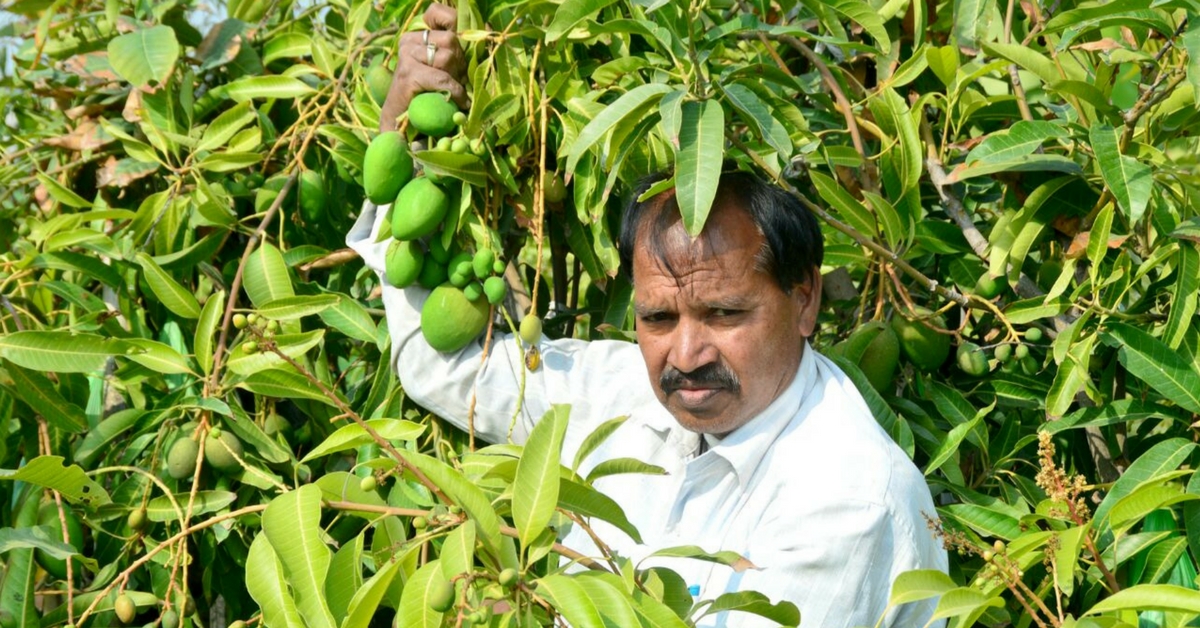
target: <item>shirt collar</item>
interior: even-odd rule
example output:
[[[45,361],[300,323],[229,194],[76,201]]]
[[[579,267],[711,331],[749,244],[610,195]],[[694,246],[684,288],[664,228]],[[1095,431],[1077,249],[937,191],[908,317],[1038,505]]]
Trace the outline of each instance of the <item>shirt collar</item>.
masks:
[[[760,414],[715,444],[710,443],[710,452],[725,459],[734,469],[741,489],[745,488],[768,450],[791,421],[808,394],[814,387],[819,376],[814,351],[806,341],[801,362],[793,379],[786,389]]]

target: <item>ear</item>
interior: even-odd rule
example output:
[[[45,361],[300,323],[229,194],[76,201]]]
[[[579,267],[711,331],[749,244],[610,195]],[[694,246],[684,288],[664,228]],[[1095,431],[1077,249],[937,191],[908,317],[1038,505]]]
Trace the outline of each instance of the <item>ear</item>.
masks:
[[[797,308],[801,336],[809,338],[815,331],[821,303],[823,280],[819,268],[814,268],[810,279],[806,282],[795,286],[791,296]]]

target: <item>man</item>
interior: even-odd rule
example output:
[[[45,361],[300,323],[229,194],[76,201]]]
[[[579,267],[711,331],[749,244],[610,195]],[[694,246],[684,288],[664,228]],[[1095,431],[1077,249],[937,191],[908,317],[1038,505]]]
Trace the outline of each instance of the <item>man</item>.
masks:
[[[609,525],[596,523],[597,536],[619,554],[637,560],[658,549],[682,545],[739,553],[757,568],[738,572],[722,565],[686,559],[649,560],[676,570],[702,599],[729,591],[752,590],[798,604],[804,626],[874,626],[886,609],[892,581],[900,572],[922,568],[946,570],[946,555],[924,522],[936,514],[923,477],[875,421],[852,383],[834,364],[808,347],[820,307],[822,243],[816,220],[789,195],[747,173],[723,174],[714,206],[701,236],[692,239],[683,228],[673,190],[628,207],[619,237],[623,268],[633,276],[637,342],[559,340],[541,342],[542,367],[525,373],[524,396],[519,398],[524,359],[512,337],[498,337],[483,364],[481,340],[452,355],[435,352],[420,336],[420,309],[428,293],[420,288],[392,289],[382,278],[387,241],[375,242],[385,213],[368,204],[347,240],[384,281],[383,297],[393,344],[392,361],[408,396],[440,415],[463,426],[473,397],[476,434],[492,442],[521,441],[553,403],[572,405],[563,458],[571,461],[583,439],[604,421],[624,414],[630,417],[584,464],[584,472],[605,460],[627,456],[664,468],[666,475],[627,474],[604,477],[596,486],[618,502],[644,539],[640,545]],[[432,48],[410,48],[418,34],[402,39],[397,81],[422,86],[444,80],[455,59]],[[885,626],[923,626],[933,609],[932,602],[889,610]],[[705,619],[705,626],[760,626],[751,614],[725,613]],[[595,547],[583,530],[573,529],[563,543],[595,556]],[[431,28],[453,28],[453,17],[435,6],[425,17]],[[414,89],[395,83],[388,102],[406,104]],[[444,49],[457,47],[443,32],[428,35]]]

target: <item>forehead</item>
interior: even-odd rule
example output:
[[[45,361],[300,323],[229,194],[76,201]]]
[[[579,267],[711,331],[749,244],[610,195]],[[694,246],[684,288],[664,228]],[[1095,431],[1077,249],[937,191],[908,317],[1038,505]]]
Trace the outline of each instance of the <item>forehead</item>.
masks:
[[[771,279],[760,267],[761,254],[765,245],[765,239],[749,215],[736,207],[723,203],[715,206],[700,236],[693,238],[686,233],[681,220],[663,221],[660,215],[653,214],[646,219],[639,230],[633,261],[633,271],[636,300],[643,301],[660,290],[672,286],[681,290],[695,291],[700,286],[711,292],[727,293],[762,289],[761,282],[772,283]]]

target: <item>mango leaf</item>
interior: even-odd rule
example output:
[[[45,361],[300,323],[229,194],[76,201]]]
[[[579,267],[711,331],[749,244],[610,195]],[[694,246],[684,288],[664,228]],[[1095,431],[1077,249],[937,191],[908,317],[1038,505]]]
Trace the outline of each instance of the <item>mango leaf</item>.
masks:
[[[923,154],[917,128],[910,114],[909,109],[903,98],[889,87],[882,90],[868,101],[868,105],[874,116],[881,130],[894,140],[884,157],[882,172],[890,201],[898,203],[910,188],[916,186],[923,170]]]
[[[247,590],[260,607],[263,617],[263,624],[272,628],[306,628],[287,585],[287,581],[281,564],[266,535],[258,534],[251,544],[245,566]]]
[[[888,605],[892,607],[907,603],[923,600],[939,596],[953,589],[957,586],[949,576],[938,570],[913,570],[901,573],[893,583]]]
[[[765,618],[774,623],[784,626],[799,626],[801,617],[798,608],[791,602],[785,600],[773,605],[767,596],[755,591],[739,591],[720,594],[704,611],[704,616],[710,615],[720,612],[735,611],[754,614]]]
[[[258,314],[272,320],[287,321],[318,314],[335,305],[341,299],[337,295],[327,294],[320,295],[308,295],[285,297],[267,302],[257,308]]]
[[[142,267],[145,278],[152,291],[162,304],[175,314],[184,318],[193,319],[200,318],[200,307],[193,293],[179,284],[168,274],[146,253],[141,252],[136,255],[136,262]]]
[[[225,94],[237,103],[257,98],[274,99],[291,99],[310,94],[316,92],[313,88],[296,78],[278,75],[273,76],[251,76],[238,79],[225,86]]]
[[[1176,282],[1167,322],[1162,338],[1166,345],[1173,350],[1178,350],[1193,324],[1200,296],[1200,247],[1192,243],[1182,241],[1176,260]]]
[[[191,512],[192,517],[196,517],[221,510],[234,502],[237,497],[236,493],[219,490],[199,490],[195,494]],[[157,522],[174,521],[179,519],[181,512],[176,510],[170,499],[165,496],[159,496],[149,501],[146,506],[146,512],[148,520]],[[183,492],[173,496],[182,513],[186,514],[191,493]]]
[[[1123,532],[1140,521],[1155,510],[1181,502],[1200,499],[1200,495],[1185,493],[1177,486],[1170,484],[1158,486],[1153,484],[1147,484],[1138,487],[1115,503],[1109,512],[1108,523],[1116,533]]]
[[[551,574],[537,580],[537,589],[540,595],[544,596],[567,621],[571,626],[582,628],[605,628],[605,623],[594,602],[576,582],[574,578],[559,574]]]
[[[37,598],[35,585],[40,579],[34,560],[34,549],[17,549],[8,554],[8,560],[4,564],[5,576],[0,582],[0,613],[6,614],[14,628],[40,628],[41,613],[35,602]]]
[[[260,395],[271,397],[289,399],[308,399],[336,407],[334,401],[317,389],[302,375],[291,371],[278,369],[267,369],[252,373],[242,382],[238,386]]]
[[[984,505],[963,503],[946,506],[942,511],[945,516],[952,517],[982,535],[1012,540],[1020,536],[1021,532],[1020,522],[1017,517],[993,507]]]
[[[1059,542],[1053,557],[1057,570],[1055,580],[1058,587],[1063,590],[1064,594],[1070,595],[1074,590],[1074,577],[1083,543],[1084,535],[1090,531],[1091,521],[1081,526],[1074,526],[1065,531],[1058,534]]]
[[[180,46],[173,29],[165,25],[158,25],[118,36],[109,41],[107,49],[109,62],[115,72],[136,88],[154,81],[160,84],[164,82],[171,73],[180,53]]]
[[[375,343],[377,335],[377,327],[371,316],[363,306],[354,299],[340,298],[334,306],[320,312],[320,318],[326,324],[350,338],[366,342]]]
[[[1032,121],[1020,120],[1007,129],[990,134],[969,152],[965,160],[967,164],[979,161],[1004,162],[1031,154],[1049,139],[1058,139],[1067,137],[1068,133],[1061,125],[1047,121]]]
[[[1089,132],[1092,147],[1102,178],[1131,224],[1140,220],[1150,199],[1153,186],[1153,179],[1151,167],[1135,158],[1120,153],[1118,131],[1107,125],[1093,125]]]
[[[1102,502],[1096,509],[1093,517],[1094,521],[1104,521],[1115,504],[1131,493],[1139,486],[1159,476],[1174,471],[1195,451],[1196,445],[1182,438],[1172,438],[1158,443],[1142,454],[1132,463],[1110,489]]]
[[[11,363],[4,363],[4,369],[0,371],[0,384],[15,397],[21,400],[37,413],[44,417],[51,426],[69,433],[83,433],[88,427],[83,409],[64,398],[49,379],[37,372],[25,369]],[[2,378],[7,373],[8,379]]]
[[[1118,357],[1121,363],[1135,376],[1172,402],[1193,413],[1200,413],[1200,374],[1178,354],[1159,340],[1142,330],[1122,323],[1110,323],[1102,338],[1105,343],[1119,347]]]
[[[554,405],[537,423],[530,434],[517,467],[513,488],[512,510],[522,547],[527,549],[546,527],[558,503],[561,448],[569,418],[570,408],[564,405]]]
[[[500,519],[486,494],[477,486],[468,480],[458,471],[438,460],[421,454],[404,453],[405,459],[419,470],[455,504],[461,507],[475,524],[477,529],[477,535],[484,547],[495,555],[499,555],[501,546]]]
[[[83,501],[90,507],[96,507],[111,503],[111,498],[102,486],[89,478],[78,465],[64,466],[62,456],[43,455],[33,459],[17,470],[0,469],[0,480],[11,480],[27,482],[58,491],[69,501],[73,503]]]
[[[56,518],[50,525],[43,525],[19,528],[0,528],[0,555],[21,549],[36,549],[49,556],[63,560],[73,557],[76,564],[82,564],[95,573],[99,567],[95,559],[83,555],[71,545],[58,540],[51,535],[60,524]],[[61,538],[61,530],[56,538]]]
[[[645,106],[651,106],[667,92],[672,90],[664,84],[651,83],[636,87],[624,94],[614,102],[606,107],[581,130],[569,150],[566,172],[569,176],[574,173],[579,160],[598,141],[609,134],[611,130],[629,115]]]
[[[226,300],[226,293],[222,290],[210,296],[203,307],[198,322],[193,346],[197,363],[199,364],[204,375],[209,375],[213,366],[214,334],[223,314]]]
[[[565,0],[558,7],[551,22],[545,31],[545,39],[547,43],[556,41],[571,30],[580,22],[590,15],[595,14],[616,0]]]
[[[273,352],[261,351],[254,353],[246,353],[239,347],[232,351],[227,366],[231,372],[245,377],[266,369],[284,367],[286,362]],[[325,333],[325,329],[317,329],[312,331],[298,334],[282,334],[274,336],[273,341],[281,352],[295,360],[320,343]]]
[[[571,512],[600,519],[612,525],[626,534],[633,540],[638,543],[642,542],[639,532],[627,518],[620,506],[613,500],[602,493],[588,486],[562,478],[560,482],[559,507]]]
[[[331,551],[320,538],[320,516],[321,490],[311,483],[279,496],[272,500],[262,515],[262,530],[280,560],[283,575],[294,591],[297,608],[310,628],[334,628],[333,618],[324,598],[324,584],[331,558]]]
[[[970,421],[956,425],[947,435],[933,454],[923,473],[928,476],[934,472],[946,462],[958,451],[959,447],[968,434],[978,426],[982,418],[980,415]]]
[[[334,553],[325,583],[325,595],[332,615],[339,626],[343,626],[353,599],[363,584],[362,569],[364,534],[359,534],[344,544]]]
[[[340,628],[367,628],[376,612],[388,588],[403,564],[403,561],[394,559],[377,569],[376,573],[359,588],[350,604],[349,611],[345,620]]]
[[[577,471],[584,460],[602,444],[619,428],[626,422],[629,416],[620,416],[606,421],[597,427],[586,437],[576,453],[571,469]]]
[[[178,374],[193,373],[185,357],[169,345],[145,338],[129,338],[121,341],[125,348],[123,357],[159,373],[168,374]]]
[[[717,190],[724,153],[724,114],[720,104],[714,101],[683,102],[680,132],[680,145],[675,162],[676,193],[685,228],[691,236],[696,237],[702,230],[709,214]]]
[[[994,174],[1000,172],[1060,172],[1069,174],[1080,173],[1082,169],[1078,164],[1068,158],[1057,155],[1045,154],[1034,154],[1012,157],[1005,161],[986,160],[967,164],[962,164],[955,167],[946,175],[945,182],[949,184],[957,183],[972,178]]]
[[[264,243],[249,256],[244,272],[244,287],[248,296],[255,306],[262,306],[279,299],[295,296],[285,261],[278,249],[269,243]]]
[[[405,581],[396,618],[395,628],[438,628],[442,626],[443,613],[432,610],[430,603],[437,588],[444,582],[440,560],[431,560],[418,569]]]
[[[474,186],[483,186],[487,184],[487,172],[481,159],[471,154],[460,154],[447,151],[431,150],[419,151],[413,155],[415,161],[425,166],[427,170],[440,176],[457,178]]]
[[[633,458],[613,458],[599,464],[590,471],[586,479],[588,483],[592,483],[601,478],[612,475],[632,473],[654,475],[665,475],[666,471],[661,467],[643,462]]]
[[[333,453],[351,449],[376,442],[365,429],[356,423],[351,423],[340,428],[329,436],[300,461],[305,462]],[[424,432],[425,427],[405,420],[384,418],[365,421],[366,425],[375,431],[387,441],[413,441]]]
[[[831,177],[816,170],[809,170],[810,179],[818,193],[838,214],[845,222],[864,235],[872,237],[878,234],[875,216],[868,208],[855,198]]]
[[[88,373],[100,370],[108,358],[123,353],[124,347],[119,341],[91,334],[75,334],[64,331],[22,331],[0,336],[0,356],[22,367],[37,371],[61,373]]]
[[[931,619],[938,619],[966,615],[986,606],[997,607],[1003,606],[1003,600],[999,595],[991,596],[972,588],[966,587],[960,587],[943,593]]]
[[[242,102],[223,112],[208,125],[195,149],[197,151],[221,148],[240,130],[257,119],[257,113],[250,102]]]
[[[883,20],[876,9],[866,2],[859,0],[833,0],[827,4],[836,11],[858,24],[871,36],[880,52],[887,54],[891,48],[891,42]]]
[[[643,560],[653,557],[673,557],[688,558],[725,565],[740,573],[748,569],[759,569],[754,564],[736,552],[728,551],[708,552],[695,545],[685,545],[665,548],[657,550],[646,556]]]
[[[601,574],[597,572],[584,572],[573,580],[593,602],[608,626],[639,626],[640,624],[628,595],[624,589],[624,581],[612,574]]]
[[[447,535],[443,543],[440,558],[444,578],[449,581],[456,576],[469,572],[474,565],[476,539],[474,526],[464,525],[457,527]]]
[[[1200,612],[1200,591],[1169,584],[1147,584],[1126,588],[1095,604],[1083,615],[1091,615],[1107,612],[1126,610],[1146,611],[1155,610],[1195,614]]]
[[[39,172],[35,176],[52,198],[69,207],[82,208],[87,208],[93,206],[90,202],[80,196],[69,188],[61,184],[52,178],[44,174]]]
[[[742,84],[735,82],[723,86],[723,90],[727,99],[755,129],[762,138],[783,157],[789,157],[793,148],[792,143],[787,131],[774,117],[770,107],[754,91]]]

